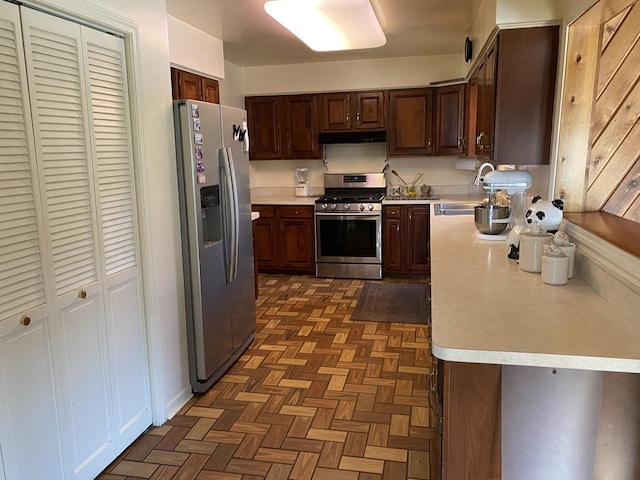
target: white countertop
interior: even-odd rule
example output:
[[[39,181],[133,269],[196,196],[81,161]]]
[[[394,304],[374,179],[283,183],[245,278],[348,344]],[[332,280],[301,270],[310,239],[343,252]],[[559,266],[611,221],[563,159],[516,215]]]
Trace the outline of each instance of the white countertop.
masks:
[[[481,195],[448,194],[438,195],[439,199],[423,199],[419,198],[415,199],[400,198],[398,199],[387,196],[383,201],[383,205],[421,204],[444,203],[457,203],[483,200]],[[314,205],[315,201],[320,195],[305,197],[297,197],[294,195],[252,195],[251,200],[252,204],[257,205]]]
[[[314,205],[315,200],[320,196],[298,197],[294,195],[252,195],[251,200],[252,204],[257,205]]]
[[[543,283],[540,274],[521,271],[516,261],[507,258],[507,247],[504,241],[477,240],[472,216],[435,216],[432,211],[431,220],[432,335],[434,354],[439,358],[452,361],[626,372],[640,373],[640,327],[625,316],[577,276],[563,286],[552,286]]]

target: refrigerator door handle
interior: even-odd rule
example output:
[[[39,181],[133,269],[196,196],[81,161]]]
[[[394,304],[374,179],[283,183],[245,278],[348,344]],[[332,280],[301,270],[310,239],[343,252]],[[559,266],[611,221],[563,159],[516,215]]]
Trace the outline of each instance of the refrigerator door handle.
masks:
[[[225,280],[228,285],[232,280],[232,274],[231,270],[232,258],[230,235],[231,227],[230,223],[232,215],[231,208],[231,177],[229,171],[229,166],[226,157],[226,152],[224,148],[219,148],[219,156],[221,180],[221,193],[222,215],[223,238],[225,269]]]
[[[239,254],[239,226],[240,222],[239,215],[239,205],[238,190],[233,156],[231,148],[226,148],[227,152],[226,156],[228,161],[232,188],[232,213],[231,217],[232,223],[232,230],[231,228],[232,238],[231,242],[232,248],[232,281],[237,278]]]
[[[233,282],[237,276],[238,254],[238,231],[239,219],[237,189],[232,155],[230,149],[220,148],[220,160],[223,183],[223,210],[224,214],[223,225],[224,223],[226,273],[227,283]]]

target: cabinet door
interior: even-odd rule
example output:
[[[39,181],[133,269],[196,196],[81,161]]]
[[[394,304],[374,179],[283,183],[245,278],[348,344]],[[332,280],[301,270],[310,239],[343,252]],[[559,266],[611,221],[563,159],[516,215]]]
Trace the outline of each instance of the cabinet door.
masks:
[[[347,92],[342,93],[327,93],[321,95],[322,107],[321,105],[322,116],[321,127],[323,131],[345,131],[351,129],[351,95]]]
[[[465,141],[465,97],[466,89],[464,84],[460,84],[436,88],[436,110],[435,125],[435,155],[458,155],[464,153]]]
[[[357,92],[353,94],[354,98],[355,116],[355,129],[384,129],[386,124],[386,114],[385,93],[381,91],[375,91],[371,92]]]
[[[204,97],[202,85],[202,77],[196,74],[177,69],[173,69],[175,78],[175,84],[178,90],[174,89],[174,99],[189,99],[203,101]]]
[[[484,160],[490,160],[492,157],[493,143],[493,125],[495,114],[495,75],[497,51],[497,39],[489,47],[483,59],[478,68],[478,100],[476,134],[476,151],[479,157]]]
[[[278,209],[279,223],[280,266],[286,269],[309,271],[313,270],[315,257],[314,254],[315,249],[313,217],[313,207],[301,206],[280,206]]]
[[[283,119],[285,123],[286,153],[286,158],[297,159],[317,159],[321,158],[321,150],[318,140],[319,129],[318,112],[318,97],[315,95],[292,95],[288,96],[284,96],[284,112]]]
[[[465,130],[466,140],[464,153],[468,156],[477,156],[479,151],[476,144],[478,117],[478,98],[479,76],[477,69],[471,76],[467,85],[467,89],[466,106],[465,111],[467,116]]]
[[[548,164],[550,153],[559,35],[559,28],[554,26],[502,30],[499,34],[499,49],[497,59],[497,68],[494,75],[494,83],[499,92],[495,99],[495,118],[493,134],[493,161],[498,164]]]
[[[444,411],[443,426],[442,465],[443,480],[475,479],[501,479],[501,365],[494,365],[444,362],[444,382],[443,401]]]
[[[205,102],[214,103],[219,104],[219,81],[211,78],[202,77],[201,81],[202,81],[203,98]]]
[[[285,158],[285,153],[283,149],[282,116],[281,97],[275,96],[266,96],[262,97],[246,97],[245,102],[247,112],[250,141],[249,155],[251,160],[269,160]]]
[[[314,269],[314,262],[313,221],[310,219],[303,219],[281,218],[279,222],[280,226],[280,257],[282,267],[291,269],[308,271]]]
[[[388,132],[388,147],[389,155],[395,156],[410,155],[433,155],[433,92],[431,88],[419,89],[395,90],[389,91],[389,104],[390,118]]]
[[[253,230],[255,237],[255,242],[254,257],[260,271],[264,268],[268,269],[277,267],[277,248],[275,207],[271,206],[259,206],[253,205],[252,210],[260,213],[260,217],[253,222]]]
[[[407,228],[406,233],[406,269],[407,273],[429,273],[430,269],[429,254],[429,210],[428,206],[406,206],[406,224]]]
[[[402,207],[384,207],[383,212],[383,268],[385,272],[394,273],[399,273],[402,269],[402,247],[401,243],[402,233],[402,219],[401,217]]]

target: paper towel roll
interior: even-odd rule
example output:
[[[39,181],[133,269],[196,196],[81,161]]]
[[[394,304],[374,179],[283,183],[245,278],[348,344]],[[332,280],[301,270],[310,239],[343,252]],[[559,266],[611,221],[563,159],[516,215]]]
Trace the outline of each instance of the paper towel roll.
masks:
[[[476,171],[480,165],[480,162],[475,158],[458,158],[455,162],[455,168],[459,170]]]

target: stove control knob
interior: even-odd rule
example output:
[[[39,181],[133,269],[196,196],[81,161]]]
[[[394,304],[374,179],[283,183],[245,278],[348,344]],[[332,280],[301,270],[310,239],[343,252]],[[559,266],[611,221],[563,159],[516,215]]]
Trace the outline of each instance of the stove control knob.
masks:
[[[336,210],[337,206],[335,203],[333,205],[332,203],[330,207],[331,209],[332,210]]]
[[[351,208],[351,204],[347,203],[345,205],[344,203],[344,208],[345,210],[349,210]]]
[[[322,210],[326,210],[328,207],[329,206],[325,203],[326,204],[322,204],[321,207]]]
[[[364,204],[360,204],[359,206],[359,210],[362,211],[364,211],[365,207]]]
[[[374,207],[374,205],[372,204],[368,204],[368,209],[369,211],[373,211]]]

